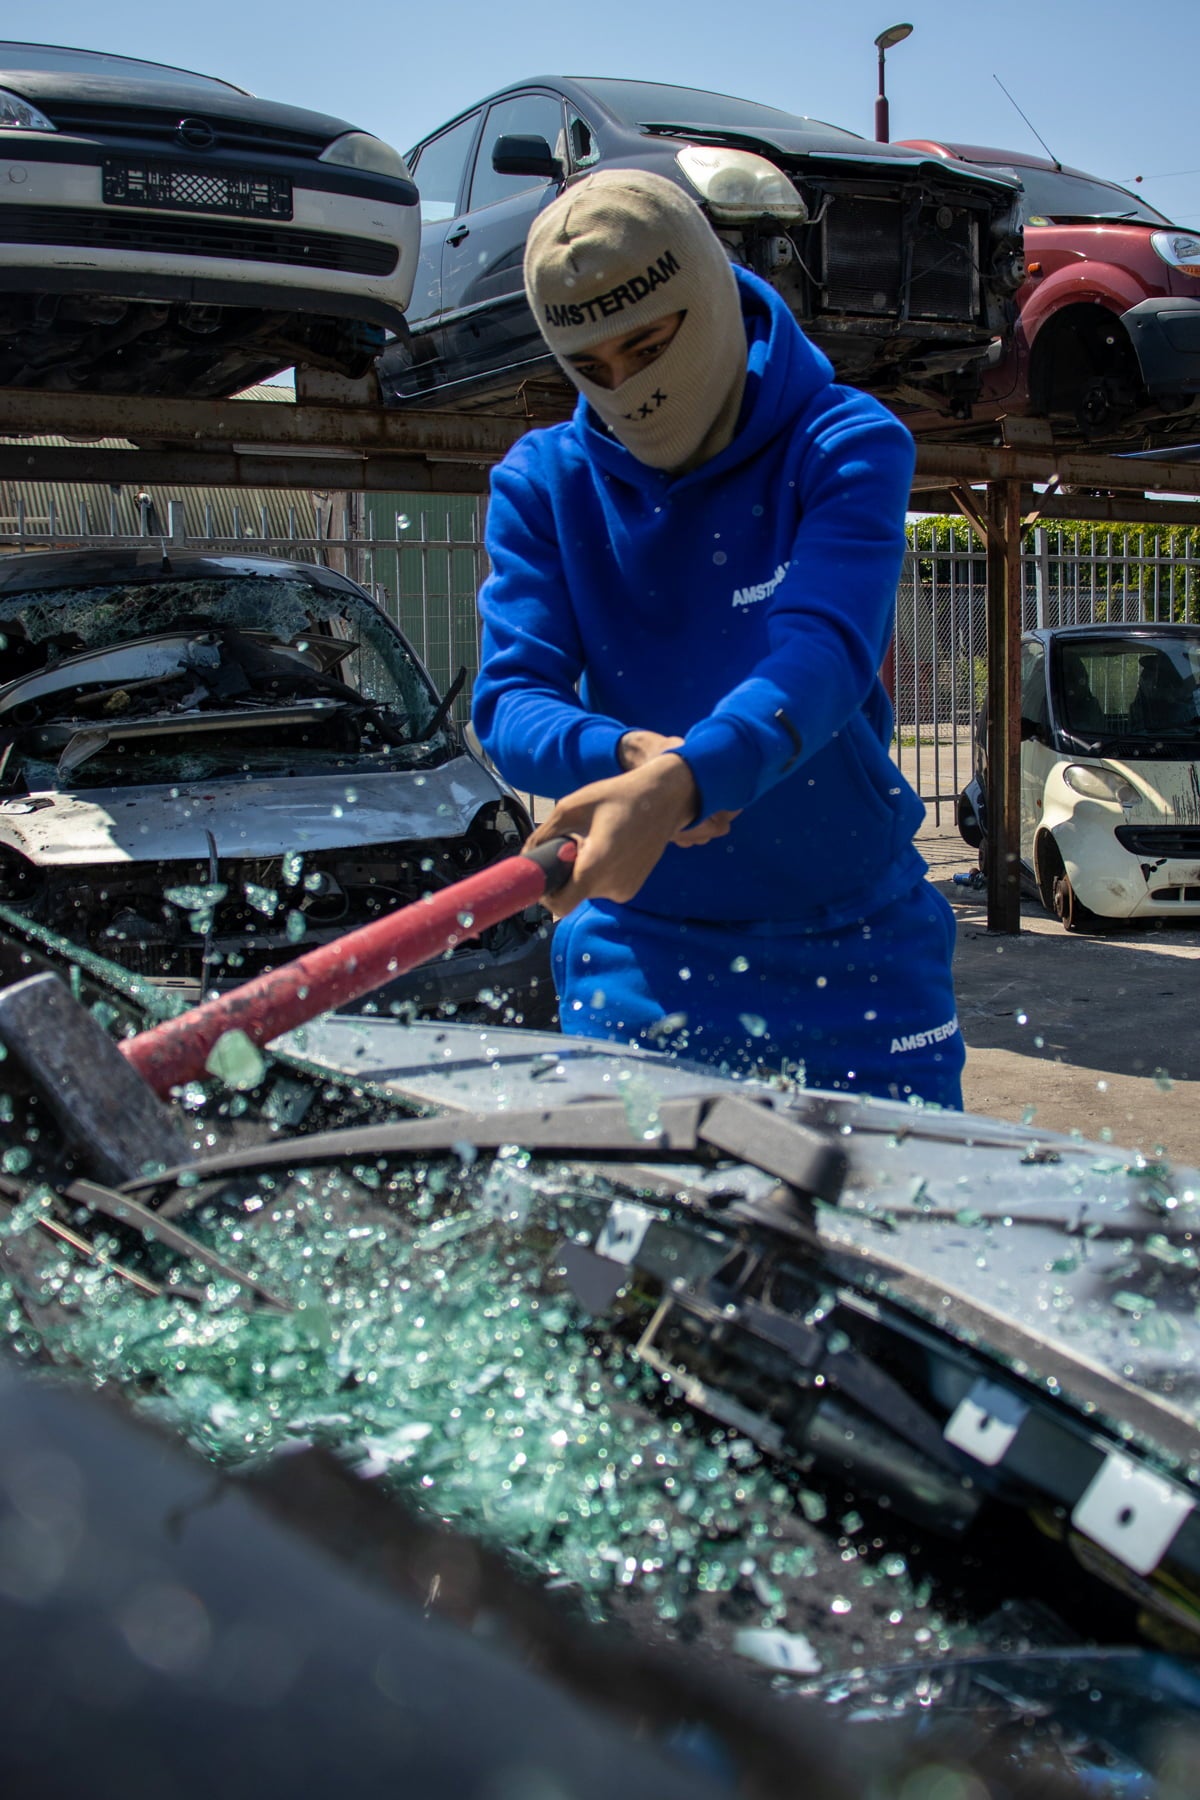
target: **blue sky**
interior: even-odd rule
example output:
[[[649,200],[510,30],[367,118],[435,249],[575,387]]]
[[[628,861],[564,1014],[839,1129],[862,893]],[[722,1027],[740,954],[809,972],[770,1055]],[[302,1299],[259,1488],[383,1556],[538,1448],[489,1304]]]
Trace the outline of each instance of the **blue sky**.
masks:
[[[83,0],[41,0],[29,32],[39,40],[121,52],[221,75],[262,95],[344,117],[404,148],[477,97],[537,72],[638,77],[736,93],[870,134],[875,80],[874,36],[897,20],[912,21],[916,31],[886,59],[893,138],[925,135],[1036,151],[1036,141],[992,76],[1003,82],[1061,161],[1125,182],[1142,174],[1137,192],[1178,222],[1200,227],[1200,141],[1191,73],[1200,58],[1199,0],[952,0],[851,0],[817,5],[800,0],[609,1],[594,10],[546,0],[441,0],[428,7],[368,0],[336,7],[323,0],[208,0],[199,6],[166,8],[157,0],[109,0],[102,10]]]

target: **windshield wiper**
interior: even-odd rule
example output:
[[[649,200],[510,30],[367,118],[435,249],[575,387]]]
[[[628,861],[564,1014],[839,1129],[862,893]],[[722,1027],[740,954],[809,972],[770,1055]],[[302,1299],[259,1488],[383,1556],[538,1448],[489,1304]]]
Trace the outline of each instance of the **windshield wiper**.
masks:
[[[407,741],[416,744],[428,742],[442,729],[450,713],[452,706],[464,687],[468,672],[466,666],[461,666],[425,730]]]

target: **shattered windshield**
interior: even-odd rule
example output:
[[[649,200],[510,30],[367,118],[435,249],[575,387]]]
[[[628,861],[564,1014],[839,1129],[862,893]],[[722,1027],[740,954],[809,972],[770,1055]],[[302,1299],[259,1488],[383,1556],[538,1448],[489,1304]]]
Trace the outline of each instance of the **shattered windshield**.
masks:
[[[325,590],[284,578],[244,575],[230,579],[184,578],[5,593],[0,603],[0,727],[8,790],[197,780],[216,775],[284,773],[375,762],[408,745],[424,743],[437,719],[437,701],[427,680],[399,634],[353,593]]]
[[[1155,636],[1141,634],[1128,640],[1095,638],[1059,641],[1052,664],[1055,708],[1061,725],[1074,739],[1098,741],[1132,755],[1165,746],[1182,747],[1185,755],[1193,755],[1200,742],[1200,633]]]

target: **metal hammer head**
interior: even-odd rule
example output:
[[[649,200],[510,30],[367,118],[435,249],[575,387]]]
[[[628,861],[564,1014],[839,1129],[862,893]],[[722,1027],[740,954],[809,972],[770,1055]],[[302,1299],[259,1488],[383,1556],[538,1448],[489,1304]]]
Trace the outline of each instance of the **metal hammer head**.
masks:
[[[40,973],[0,990],[0,1042],[62,1129],[67,1145],[79,1163],[100,1180],[116,1185],[137,1178],[151,1164],[171,1167],[193,1160],[193,1153],[167,1107],[160,1101],[90,1012],[74,999],[65,983],[53,973]]]

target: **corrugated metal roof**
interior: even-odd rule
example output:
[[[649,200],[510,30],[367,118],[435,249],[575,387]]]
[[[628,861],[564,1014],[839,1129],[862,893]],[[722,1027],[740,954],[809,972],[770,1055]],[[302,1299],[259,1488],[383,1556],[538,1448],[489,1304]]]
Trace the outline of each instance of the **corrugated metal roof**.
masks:
[[[115,485],[89,483],[0,482],[0,541],[0,551],[69,540],[83,534],[127,536],[170,535],[172,502],[187,538],[234,544],[245,537],[308,541],[341,534],[338,514],[330,521],[328,499],[318,519],[319,503],[308,490],[195,488],[156,483]],[[276,384],[257,384],[236,397],[276,403],[295,403],[294,388]],[[68,438],[32,435],[18,439],[0,438],[0,442],[50,447],[67,446]],[[130,449],[126,439],[95,439],[95,449]]]

